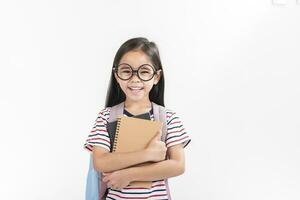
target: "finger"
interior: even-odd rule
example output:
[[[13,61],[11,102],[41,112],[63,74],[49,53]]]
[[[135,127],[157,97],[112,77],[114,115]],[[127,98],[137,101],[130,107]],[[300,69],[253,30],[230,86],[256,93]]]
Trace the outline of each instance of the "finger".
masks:
[[[162,135],[162,131],[160,130],[156,131],[158,132],[158,139],[160,139]]]
[[[105,172],[101,173],[105,176],[109,175],[107,174],[109,173],[103,173]]]
[[[116,185],[115,184],[111,184],[111,188],[116,190]]]
[[[120,189],[116,186],[111,187],[116,190],[118,190]]]
[[[157,132],[153,138],[152,137],[151,141],[156,141],[160,139],[160,132],[158,130]]]
[[[160,141],[161,139],[161,133],[162,132],[158,131],[157,132],[153,139],[155,141]]]
[[[108,180],[107,176],[106,178],[105,176],[102,180],[102,181],[107,182]]]

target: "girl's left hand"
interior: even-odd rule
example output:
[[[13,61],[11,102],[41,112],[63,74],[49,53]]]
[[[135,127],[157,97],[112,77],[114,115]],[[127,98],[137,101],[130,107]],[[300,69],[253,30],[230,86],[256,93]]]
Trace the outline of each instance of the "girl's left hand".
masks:
[[[120,190],[129,185],[130,183],[130,179],[129,181],[126,175],[126,171],[124,170],[119,170],[109,173],[103,173],[103,179],[101,179],[105,182],[107,182],[107,187],[110,188],[118,190]]]

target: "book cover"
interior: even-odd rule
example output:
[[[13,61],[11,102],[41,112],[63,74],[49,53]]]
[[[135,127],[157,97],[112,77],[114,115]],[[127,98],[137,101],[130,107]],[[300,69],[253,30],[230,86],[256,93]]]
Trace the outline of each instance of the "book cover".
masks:
[[[106,128],[107,126],[107,131],[108,131],[111,143],[111,146],[113,146],[115,138],[115,133],[117,125],[117,120],[114,120],[114,121],[107,123]],[[150,114],[151,113],[147,112],[139,115],[137,115],[131,117],[138,118],[144,119],[151,120]],[[113,147],[112,149],[111,147],[111,153],[112,151]]]
[[[146,148],[151,139],[153,138],[162,127],[162,122],[143,119],[124,116],[118,118],[113,148],[112,152],[129,152],[138,151]],[[153,182],[150,181],[135,181],[130,184],[129,187],[139,187],[150,188]],[[139,165],[145,165],[150,163],[143,163]]]

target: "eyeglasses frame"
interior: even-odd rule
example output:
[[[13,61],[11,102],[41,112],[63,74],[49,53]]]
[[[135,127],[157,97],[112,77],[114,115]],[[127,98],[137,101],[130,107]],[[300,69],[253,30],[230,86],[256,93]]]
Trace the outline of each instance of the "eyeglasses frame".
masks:
[[[134,75],[135,73],[139,79],[145,82],[147,81],[151,81],[149,80],[153,79],[153,77],[161,71],[161,69],[158,70],[153,66],[149,64],[143,64],[139,66],[137,70],[134,70],[131,65],[130,65],[126,63],[122,63],[118,65],[114,65],[116,66],[111,69],[113,69],[113,73],[114,71],[120,79],[126,81],[126,80],[130,80]],[[146,65],[150,66],[153,70],[154,72],[152,77],[148,80],[145,80],[141,79],[141,78],[138,73],[138,70],[143,66],[145,66]],[[126,65],[130,67],[132,71],[132,72],[131,76],[127,79],[124,79],[119,76],[117,72],[118,71],[118,67],[121,65]]]

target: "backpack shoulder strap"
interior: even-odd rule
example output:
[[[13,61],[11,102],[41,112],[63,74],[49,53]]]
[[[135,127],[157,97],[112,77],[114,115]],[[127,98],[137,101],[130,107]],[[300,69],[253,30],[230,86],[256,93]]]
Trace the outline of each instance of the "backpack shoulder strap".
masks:
[[[108,122],[111,122],[115,120],[118,116],[123,115],[124,105],[124,101],[114,106],[108,108],[110,108],[110,112]]]
[[[162,135],[161,140],[165,142],[166,140],[167,131],[166,120],[166,114],[165,107],[159,105],[153,102],[152,101],[153,109],[154,119],[158,121],[161,121],[163,124],[162,131]]]
[[[163,124],[162,131],[162,135],[161,139],[164,143],[166,141],[167,133],[167,124],[166,115],[166,111],[165,107],[159,105],[153,102],[152,101],[153,108],[153,112],[155,120],[161,121]],[[165,182],[168,196],[168,200],[171,200],[170,190],[168,182],[168,179],[165,179]],[[168,158],[169,157],[165,158],[168,159]]]

